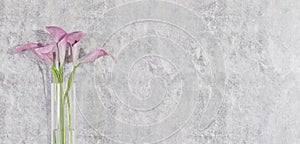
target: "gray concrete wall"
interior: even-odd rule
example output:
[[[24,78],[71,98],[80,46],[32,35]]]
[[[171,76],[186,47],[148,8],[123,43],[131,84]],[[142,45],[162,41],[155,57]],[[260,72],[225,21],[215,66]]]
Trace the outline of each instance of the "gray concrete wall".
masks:
[[[43,33],[44,27],[48,25],[59,25],[68,31],[81,30],[87,32],[88,36],[82,43],[83,54],[98,47],[103,47],[117,57],[118,63],[114,64],[109,58],[101,59],[94,63],[81,66],[76,75],[77,107],[76,126],[77,144],[157,143],[164,144],[234,144],[238,143],[253,144],[296,144],[300,143],[300,44],[300,4],[298,0],[218,0],[91,0],[79,1],[63,0],[59,1],[49,0],[0,0],[0,144],[39,144],[50,143],[50,89],[51,73],[49,66],[39,61],[29,52],[22,55],[13,55],[12,51],[17,45],[34,41],[46,41],[51,38]]]

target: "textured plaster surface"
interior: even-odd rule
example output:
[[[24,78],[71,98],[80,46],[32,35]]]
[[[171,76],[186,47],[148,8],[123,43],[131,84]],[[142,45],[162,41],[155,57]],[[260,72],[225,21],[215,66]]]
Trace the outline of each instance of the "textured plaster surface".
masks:
[[[101,46],[116,56],[118,63],[114,64],[110,59],[102,59],[92,64],[88,64],[79,68],[76,75],[77,99],[77,144],[111,144],[126,143],[139,144],[148,143],[173,144],[300,144],[300,4],[299,0],[140,0],[63,0],[59,1],[49,0],[0,0],[0,144],[50,144],[50,90],[51,72],[48,66],[37,60],[30,52],[23,55],[13,55],[12,50],[20,44],[35,41],[46,41],[51,38],[43,33],[46,25],[59,25],[68,31],[81,30],[89,33],[81,45],[84,53]]]

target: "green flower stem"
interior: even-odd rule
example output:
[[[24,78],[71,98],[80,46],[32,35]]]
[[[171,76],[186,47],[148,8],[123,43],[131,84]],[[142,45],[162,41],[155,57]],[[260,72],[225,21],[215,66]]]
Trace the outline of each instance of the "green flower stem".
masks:
[[[70,133],[69,137],[70,141],[70,144],[73,144],[73,135],[72,124],[71,117],[70,106],[70,102],[69,97],[67,97],[68,111],[68,121],[69,123],[68,124]]]
[[[60,109],[59,107],[60,111],[60,136],[61,144],[66,144],[66,137],[65,120],[65,108],[64,110],[65,105],[64,101],[65,101],[64,97],[63,82],[63,67],[59,65],[59,75],[58,80],[59,78],[60,96]]]
[[[72,86],[73,80],[74,82],[74,77],[76,70],[79,65],[75,65],[77,66],[73,67],[73,70],[70,75],[68,81],[68,85],[65,93],[64,98],[67,102],[68,110],[68,125],[70,133],[69,138],[70,136],[70,144],[73,144],[73,132],[72,125],[71,110],[70,102],[69,97],[69,92]]]
[[[61,144],[65,144],[66,142],[66,136],[65,125],[65,121],[64,117],[65,119],[64,108],[64,103],[63,90],[63,86],[61,82],[60,85],[60,136]]]
[[[53,71],[55,71],[53,68],[56,68],[54,67],[56,66],[52,65],[53,74],[54,81],[55,85],[55,100],[57,100],[58,96],[57,92],[58,90],[57,81],[58,77],[57,79],[57,73]],[[57,144],[56,135],[55,130],[52,131],[53,136],[54,144]]]

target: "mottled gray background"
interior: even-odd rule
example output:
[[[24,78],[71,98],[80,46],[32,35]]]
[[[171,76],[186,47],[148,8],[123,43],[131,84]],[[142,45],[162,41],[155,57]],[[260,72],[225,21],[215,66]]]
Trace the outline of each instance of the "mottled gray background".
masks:
[[[12,50],[18,45],[33,41],[46,41],[50,38],[42,32],[47,25],[59,25],[68,31],[81,30],[87,32],[88,36],[82,43],[82,48],[85,53],[101,45],[115,56],[119,63],[115,64],[108,59],[102,59],[93,64],[88,64],[79,68],[76,76],[77,96],[77,130],[77,144],[157,143],[166,144],[267,144],[300,144],[300,138],[300,5],[300,1],[296,0],[150,0],[87,0],[83,1],[73,0],[0,0],[0,144],[39,144],[50,143],[50,90],[51,72],[48,66],[37,60],[28,52],[23,55],[13,55]]]

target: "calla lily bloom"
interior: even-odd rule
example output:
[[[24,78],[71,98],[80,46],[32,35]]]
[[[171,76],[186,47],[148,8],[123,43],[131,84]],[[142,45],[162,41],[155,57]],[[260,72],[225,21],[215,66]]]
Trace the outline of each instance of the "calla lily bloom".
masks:
[[[78,31],[74,31],[76,32],[69,33],[67,36],[67,42],[73,45],[74,44],[78,42],[84,38],[86,34],[84,32]]]
[[[54,55],[55,57],[55,52],[43,53],[38,52],[38,49],[34,49],[32,50],[35,55],[43,61],[47,63],[47,64],[54,65],[55,58]]]
[[[57,44],[54,42],[49,42],[47,43],[43,46],[36,49],[38,52],[43,53],[48,53],[52,51],[54,46]]]
[[[32,49],[33,53],[43,61],[44,61],[49,64],[53,65],[56,64],[52,61],[54,61],[53,53],[55,52],[52,52],[53,48],[56,44],[55,42],[50,42],[52,43],[47,43],[42,47],[34,49]]]
[[[114,57],[110,54],[108,53],[104,50],[100,48],[96,49],[82,57],[80,63],[87,63],[92,62],[101,57],[107,55],[111,56],[112,59],[116,62]]]
[[[48,32],[49,32],[52,37],[54,41],[58,43],[67,33],[61,28],[56,26],[47,26],[46,28]]]
[[[18,53],[22,52],[36,48],[38,48],[44,46],[40,43],[27,43],[29,44],[25,44],[20,46],[15,49],[14,53]]]
[[[58,59],[60,63],[60,65],[63,65],[64,63],[66,52],[66,45],[67,47],[66,38],[67,32],[61,28],[56,26],[47,26],[46,28],[47,30],[50,34],[55,42],[56,42],[57,46]]]
[[[76,63],[77,60],[79,55],[79,52],[80,48],[79,50],[80,41],[84,38],[86,34],[80,31],[74,31],[76,32],[69,33],[67,36],[67,43],[68,43],[70,48],[70,52],[72,59],[73,63]]]
[[[44,45],[40,43],[31,43],[22,45],[18,47],[17,48],[14,52],[14,53],[18,53],[23,52],[29,50],[30,50],[37,56],[38,56],[39,59],[46,62],[47,63],[52,64],[53,58],[53,54],[50,54],[53,48],[56,44],[55,42],[49,42],[51,43],[47,43]]]

